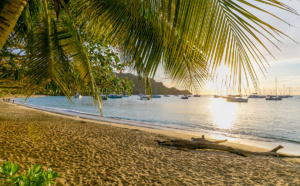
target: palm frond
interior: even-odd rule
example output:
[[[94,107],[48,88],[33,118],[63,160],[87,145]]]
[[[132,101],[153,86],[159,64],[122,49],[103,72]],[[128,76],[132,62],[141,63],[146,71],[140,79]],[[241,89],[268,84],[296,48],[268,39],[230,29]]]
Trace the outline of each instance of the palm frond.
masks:
[[[45,13],[42,20],[34,30],[32,30],[28,37],[28,45],[30,45],[29,52],[30,56],[27,62],[28,73],[26,77],[29,82],[27,86],[26,92],[29,97],[30,95],[41,87],[44,87],[53,80],[60,88],[69,100],[71,100],[70,89],[69,85],[72,80],[72,68],[66,55],[59,41],[58,34],[58,28],[55,21],[50,17],[54,15],[49,14],[45,7]]]
[[[121,0],[71,0],[70,3],[73,13],[88,30],[91,35],[96,39],[104,34],[109,41],[123,53],[124,59],[133,61],[132,66],[139,74],[153,76],[160,63],[163,66],[167,75],[180,84],[186,86],[198,84],[206,80],[209,74],[215,75],[219,66],[224,65],[228,66],[232,72],[230,78],[234,84],[241,75],[241,71],[255,82],[257,81],[257,75],[254,65],[257,65],[264,74],[265,57],[260,50],[263,48],[271,54],[266,46],[262,41],[264,37],[273,44],[272,39],[277,39],[281,36],[289,37],[279,30],[242,7],[249,7],[268,14],[282,21],[283,20],[258,6],[253,4],[253,1],[245,0],[234,1],[230,0],[145,0],[141,1]],[[255,3],[263,4],[278,8],[297,15],[297,12],[280,1],[274,0],[255,0]]]
[[[74,84],[82,83],[81,90],[83,92],[87,91],[92,93],[95,102],[98,106],[101,114],[102,114],[101,105],[102,104],[101,99],[97,92],[97,87],[92,74],[89,59],[78,31],[73,22],[68,16],[65,11],[61,11],[60,19],[56,20],[54,11],[53,11],[47,7],[52,3],[45,0],[43,2],[43,11],[39,13],[40,19],[34,19],[34,29],[29,29],[27,36],[27,51],[30,57],[26,59],[26,66],[28,71],[26,75],[26,81],[28,82],[25,93],[29,96],[36,91],[49,85],[55,83],[69,100],[71,101],[71,96],[72,88],[74,88]],[[77,71],[80,76],[79,80],[76,76]]]
[[[59,41],[62,45],[63,50],[67,53],[71,60],[74,67],[79,73],[84,83],[84,86],[82,86],[82,90],[89,91],[92,95],[94,99],[95,104],[99,107],[100,114],[102,115],[102,100],[99,95],[96,83],[94,79],[91,67],[91,63],[89,59],[88,54],[84,46],[84,44],[78,31],[72,19],[68,16],[63,14],[63,11],[60,20],[56,24],[58,28],[57,36]]]

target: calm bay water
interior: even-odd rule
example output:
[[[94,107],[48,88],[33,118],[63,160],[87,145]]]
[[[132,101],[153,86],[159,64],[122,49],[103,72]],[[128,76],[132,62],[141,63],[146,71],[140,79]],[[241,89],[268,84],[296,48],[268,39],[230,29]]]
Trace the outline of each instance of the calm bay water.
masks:
[[[298,97],[284,99],[281,101],[267,101],[264,99],[249,99],[248,103],[232,103],[220,98],[213,98],[212,96],[190,97],[187,101],[174,96],[158,98],[148,101],[138,100],[138,96],[132,96],[128,98],[116,99],[109,99],[104,101],[103,116],[108,117],[149,123],[151,125],[186,131],[203,133],[203,131],[213,135],[222,135],[228,137],[254,140],[265,142],[278,142],[287,144],[294,147],[293,152],[297,151],[295,148],[300,150],[300,100]],[[73,103],[69,103],[65,97],[60,96],[54,97],[46,97],[30,98],[25,104],[35,105],[39,107],[47,107],[63,109],[72,112],[77,111],[94,114],[99,114],[98,110],[89,97],[84,97],[81,99],[73,99]]]

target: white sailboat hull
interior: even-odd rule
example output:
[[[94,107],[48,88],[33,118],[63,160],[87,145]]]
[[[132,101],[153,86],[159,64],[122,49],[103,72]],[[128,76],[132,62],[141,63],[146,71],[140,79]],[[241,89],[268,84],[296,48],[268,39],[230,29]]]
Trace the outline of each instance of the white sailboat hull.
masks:
[[[226,100],[229,102],[248,102],[248,99],[240,98],[230,98]]]

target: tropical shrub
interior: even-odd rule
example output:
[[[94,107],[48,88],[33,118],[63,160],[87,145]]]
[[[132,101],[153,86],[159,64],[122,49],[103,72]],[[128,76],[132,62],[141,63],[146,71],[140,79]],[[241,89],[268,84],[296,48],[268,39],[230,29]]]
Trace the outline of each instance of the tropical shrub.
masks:
[[[39,186],[48,185],[50,186],[56,182],[52,181],[59,176],[59,174],[55,172],[50,168],[47,170],[43,170],[39,164],[35,165],[36,166],[31,165],[31,167],[27,172],[25,175],[21,174],[17,175],[18,172],[20,167],[16,164],[9,162],[5,161],[0,168],[0,184],[18,186]]]

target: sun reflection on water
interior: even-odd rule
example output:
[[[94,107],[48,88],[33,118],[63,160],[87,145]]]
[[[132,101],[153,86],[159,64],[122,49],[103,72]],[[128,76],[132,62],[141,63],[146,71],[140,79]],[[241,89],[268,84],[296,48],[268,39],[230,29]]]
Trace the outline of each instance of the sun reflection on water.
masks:
[[[214,98],[211,103],[210,109],[213,119],[213,123],[215,128],[217,129],[226,130],[230,130],[234,128],[234,124],[236,120],[238,111],[238,104],[227,102],[226,101],[226,100],[220,98],[218,99]]]

